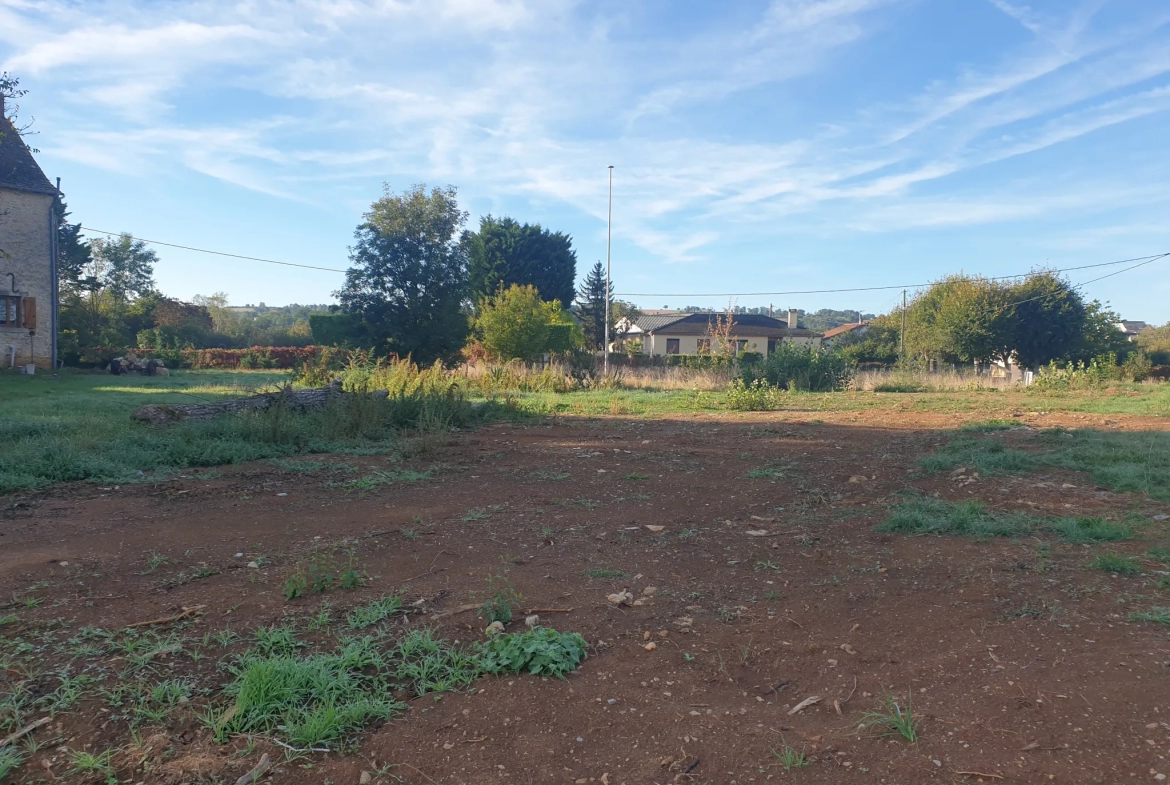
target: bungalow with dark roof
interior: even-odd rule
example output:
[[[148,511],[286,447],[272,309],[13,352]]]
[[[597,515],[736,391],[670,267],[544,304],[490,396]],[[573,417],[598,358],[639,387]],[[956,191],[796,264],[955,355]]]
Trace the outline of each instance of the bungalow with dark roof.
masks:
[[[683,313],[644,315],[634,320],[622,319],[617,326],[618,340],[625,343],[636,341],[641,342],[641,353],[651,356],[707,354],[720,349],[713,345],[715,328],[722,314],[712,313]],[[798,327],[796,310],[790,310],[787,321],[764,315],[748,314],[736,314],[732,316],[731,338],[735,343],[735,352],[748,351],[771,354],[781,342],[813,346],[820,346],[822,334]]]
[[[58,191],[48,180],[4,111],[4,98],[0,95],[0,353],[0,362],[5,366],[53,368],[56,352],[56,303],[57,299],[56,242]]]

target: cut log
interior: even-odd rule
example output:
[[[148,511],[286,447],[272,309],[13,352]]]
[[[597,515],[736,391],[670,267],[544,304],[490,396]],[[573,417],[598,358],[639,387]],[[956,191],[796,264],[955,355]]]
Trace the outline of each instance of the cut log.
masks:
[[[335,380],[323,388],[299,389],[285,388],[276,392],[266,393],[214,403],[182,404],[151,404],[140,407],[131,415],[134,419],[156,424],[172,423],[183,420],[207,420],[224,413],[254,410],[266,410],[276,405],[302,410],[322,408],[344,396],[340,380]],[[386,399],[389,391],[380,390],[369,394],[374,399]]]

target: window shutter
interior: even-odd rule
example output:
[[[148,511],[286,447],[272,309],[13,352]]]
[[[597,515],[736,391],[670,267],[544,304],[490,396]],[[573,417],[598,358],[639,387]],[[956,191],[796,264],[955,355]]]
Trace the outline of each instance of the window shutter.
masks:
[[[32,297],[25,297],[22,302],[22,315],[23,317],[22,326],[31,329],[36,329],[36,298]]]

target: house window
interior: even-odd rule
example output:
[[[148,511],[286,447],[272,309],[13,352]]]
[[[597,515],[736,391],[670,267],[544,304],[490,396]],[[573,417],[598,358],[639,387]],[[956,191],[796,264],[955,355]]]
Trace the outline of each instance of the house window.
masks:
[[[16,296],[0,296],[0,325],[10,327],[17,327],[21,324],[19,316],[20,304],[21,298]]]
[[[708,338],[699,338],[696,343],[697,343],[696,353],[700,354],[711,354],[711,340]]]
[[[675,338],[673,339],[668,338],[666,342],[666,354],[680,354],[680,339]]]
[[[746,350],[747,345],[748,341],[744,339],[737,339],[735,342],[735,349],[737,357],[741,353]]]

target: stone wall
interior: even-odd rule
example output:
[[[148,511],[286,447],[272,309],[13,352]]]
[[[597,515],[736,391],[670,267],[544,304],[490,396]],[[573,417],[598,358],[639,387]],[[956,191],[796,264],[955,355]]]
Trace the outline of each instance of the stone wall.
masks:
[[[0,367],[7,368],[10,356],[9,345],[17,347],[17,366],[32,362],[44,369],[51,368],[52,322],[52,286],[51,269],[52,235],[50,219],[53,199],[50,195],[10,190],[0,188],[0,247],[5,253],[0,259],[0,294],[36,298],[36,319],[35,336],[30,339],[28,328],[0,325]],[[9,273],[15,275],[16,291],[12,291],[12,278]]]

